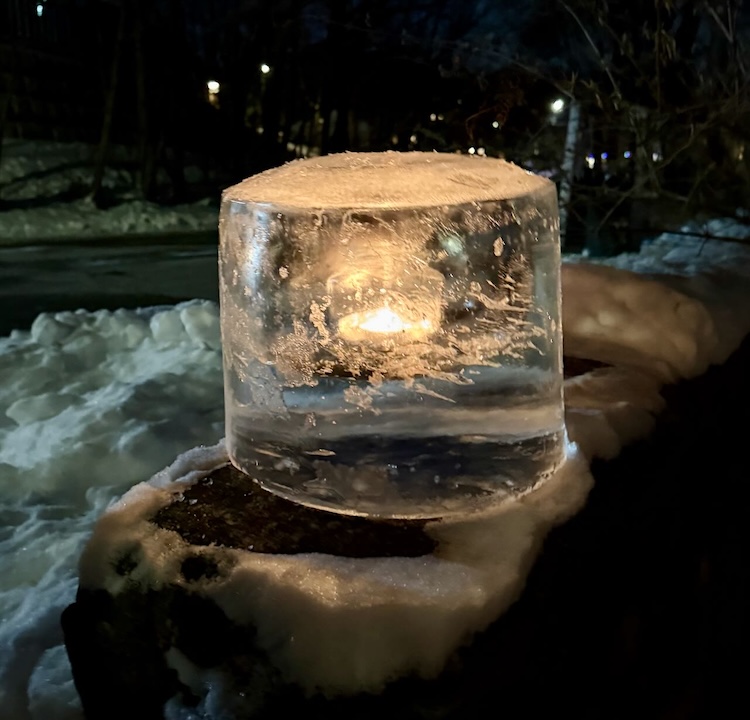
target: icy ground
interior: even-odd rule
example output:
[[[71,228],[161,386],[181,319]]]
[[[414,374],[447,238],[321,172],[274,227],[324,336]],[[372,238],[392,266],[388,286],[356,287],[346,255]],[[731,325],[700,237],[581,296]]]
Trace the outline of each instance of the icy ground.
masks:
[[[34,201],[33,213],[22,207],[0,212],[0,245],[12,245],[30,242],[93,238],[116,235],[132,235],[174,232],[215,232],[217,209],[208,199],[191,204],[165,207],[127,196],[132,180],[126,171],[106,168],[102,185],[124,201],[105,211],[98,210],[89,199],[66,200],[66,195],[74,188],[89,188],[93,183],[92,148],[81,143],[62,143],[14,140],[4,140],[2,148],[2,161],[0,165],[0,200],[21,204],[25,201]]]
[[[59,630],[59,613],[75,597],[77,559],[97,517],[128,488],[152,475],[190,447],[216,442],[223,433],[221,372],[217,308],[213,303],[195,302],[169,307],[132,311],[62,313],[38,316],[29,332],[20,330],[0,340],[0,680],[0,709],[7,720],[78,720],[81,716]],[[568,431],[587,457],[614,457],[625,444],[648,432],[662,403],[658,390],[662,383],[701,374],[709,363],[721,363],[750,329],[750,251],[742,243],[706,242],[665,235],[636,255],[622,256],[598,265],[571,261],[564,271],[564,328],[567,353],[602,356],[623,367],[602,369],[566,382]],[[726,224],[720,235],[746,232]],[[606,266],[637,269],[637,274],[619,272]]]

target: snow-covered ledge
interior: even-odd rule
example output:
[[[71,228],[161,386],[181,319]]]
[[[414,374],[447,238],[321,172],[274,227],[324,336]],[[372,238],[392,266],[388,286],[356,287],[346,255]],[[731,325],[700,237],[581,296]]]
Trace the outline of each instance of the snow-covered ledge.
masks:
[[[221,717],[222,708],[251,709],[262,706],[267,696],[289,686],[333,696],[376,691],[401,676],[437,677],[454,651],[504,612],[522,592],[526,576],[550,528],[572,516],[583,504],[592,483],[587,460],[617,456],[623,446],[648,433],[664,403],[659,391],[664,384],[699,375],[712,363],[722,362],[748,330],[747,315],[727,323],[726,304],[741,295],[747,308],[747,292],[741,288],[736,260],[714,265],[711,275],[692,277],[684,270],[690,257],[690,247],[672,260],[672,277],[651,278],[616,269],[586,264],[566,264],[563,274],[565,356],[592,361],[592,369],[565,380],[566,418],[571,441],[567,461],[558,473],[534,491],[491,514],[461,521],[426,523],[422,530],[434,549],[411,557],[352,557],[314,552],[295,554],[259,552],[255,549],[193,543],[152,519],[164,508],[195,500],[191,493],[227,462],[222,446],[197,449],[182,456],[169,468],[129,492],[100,519],[81,561],[79,601],[66,614],[67,639],[79,688],[92,688],[92,677],[85,676],[96,664],[96,642],[129,652],[132,614],[147,610],[178,631],[158,634],[156,645],[141,649],[146,655],[127,657],[124,667],[131,681],[155,682],[142,693],[143,705],[166,702],[169,716],[187,695],[206,717]],[[202,636],[199,642],[178,625],[200,623],[203,612],[212,619],[211,629],[234,627],[231,657],[210,652],[211,638]],[[169,613],[187,597],[200,599],[194,616]],[[150,600],[119,612],[124,624],[112,621],[112,607],[131,602],[135,594]],[[93,612],[106,596],[107,616]],[[96,701],[88,697],[89,716],[96,717]],[[214,622],[217,608],[223,621]]]
[[[525,576],[549,528],[571,516],[581,506],[592,483],[587,464],[573,444],[562,468],[540,488],[490,514],[461,521],[426,523],[424,533],[434,541],[434,551],[414,557],[348,557],[321,553],[275,554],[234,547],[194,545],[153,518],[173,501],[201,503],[189,493],[192,485],[229,461],[222,445],[188,452],[169,468],[131,491],[101,519],[81,561],[80,584],[85,590],[104,589],[114,597],[136,585],[145,591],[175,585],[213,601],[236,626],[255,628],[257,648],[280,673],[282,681],[298,685],[311,694],[317,691],[332,695],[379,691],[390,681],[405,676],[436,677],[452,652],[502,613],[519,596]],[[165,657],[187,686],[201,697],[212,684],[178,647],[171,647]],[[200,557],[217,569],[207,578],[186,578],[184,569]],[[122,572],[122,557],[132,558],[128,572]]]

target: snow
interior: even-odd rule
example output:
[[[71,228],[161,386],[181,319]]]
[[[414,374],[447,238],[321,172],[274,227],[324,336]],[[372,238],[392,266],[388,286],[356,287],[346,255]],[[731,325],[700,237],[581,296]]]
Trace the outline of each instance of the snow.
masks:
[[[665,383],[701,374],[714,359],[717,343],[716,331],[710,314],[702,304],[655,281],[610,267],[582,265],[569,265],[562,277],[562,290],[567,302],[563,309],[564,347],[567,354],[578,357],[594,357],[605,362],[627,363],[654,373]],[[596,296],[596,304],[590,301]]]
[[[516,599],[522,587],[523,570],[540,536],[551,526],[580,509],[593,482],[586,461],[572,445],[565,463],[543,488],[482,517],[430,524],[427,531],[440,543],[440,553],[427,557],[354,559],[316,554],[272,555],[211,547],[207,552],[222,565],[232,568],[226,581],[213,580],[198,590],[215,601],[234,622],[256,626],[258,643],[289,682],[296,683],[312,694],[319,689],[329,695],[381,690],[387,680],[414,672],[425,677],[436,676],[455,647],[493,620]],[[171,483],[188,483],[228,460],[223,445],[192,451],[148,483],[136,486],[102,518],[82,559],[79,576],[83,587],[104,587],[114,595],[135,581],[160,586],[168,579],[178,577],[183,561],[197,551],[172,533],[142,521],[169,501]],[[141,549],[140,566],[127,577],[101,572],[112,565],[108,561],[136,543]],[[199,696],[202,671],[193,667],[190,673]]]
[[[241,604],[226,590],[215,597],[231,616],[264,622],[261,635],[290,679],[344,693],[356,685],[376,687],[387,677],[411,667],[423,675],[434,674],[449,651],[503,610],[522,591],[526,567],[536,550],[536,540],[548,527],[576,511],[590,486],[586,459],[615,457],[626,444],[647,434],[664,403],[658,391],[664,383],[702,374],[709,363],[722,362],[750,329],[750,250],[741,243],[693,241],[682,236],[661,236],[638,253],[594,264],[573,257],[563,270],[564,338],[569,353],[605,357],[616,365],[565,381],[568,436],[577,443],[560,473],[520,503],[504,509],[514,520],[497,525],[497,517],[434,529],[446,539],[444,555],[427,560],[357,561],[310,555],[302,567],[288,559],[245,554],[237,566],[234,588],[246,588],[263,573],[280,581],[267,584],[269,595]],[[204,472],[223,457],[221,446],[179,457],[192,447],[217,444],[223,433],[223,402],[217,306],[195,301],[174,306],[128,311],[69,312],[40,315],[29,330],[0,339],[0,645],[0,706],[8,720],[79,720],[81,716],[61,638],[58,615],[75,597],[78,559],[98,517],[125,493],[116,508],[132,508],[126,513],[108,512],[96,532],[107,538],[120,517],[137,518],[145,503],[163,502],[170,483],[192,471]],[[357,617],[335,632],[337,615],[324,600],[337,596],[357,609]],[[369,665],[356,669],[345,658],[353,640],[368,646]],[[211,682],[176,655],[171,662],[196,684]],[[395,634],[378,635],[365,631],[393,613]],[[295,648],[276,642],[283,627],[294,626],[299,635]],[[747,239],[746,229],[718,220],[713,230]],[[82,565],[83,582],[96,583],[90,559]],[[177,464],[148,483],[142,482],[177,458]],[[361,603],[362,592],[379,601],[367,607]],[[310,652],[329,660],[309,664]],[[177,548],[161,562],[175,562]],[[305,622],[312,612],[319,622]]]
[[[10,210],[0,213],[0,244],[67,239],[71,237],[84,238],[106,236],[112,234],[140,234],[173,231],[212,231],[216,225],[216,209],[207,200],[192,204],[164,207],[141,200],[130,200],[106,210],[98,210],[90,200],[82,199],[73,202],[59,203],[35,209],[33,214],[24,209]]]
[[[74,596],[77,558],[94,522],[111,500],[192,446],[218,440],[224,432],[217,307],[213,303],[196,301],[172,307],[131,311],[65,312],[37,317],[29,332],[15,332],[0,341],[0,409],[0,555],[3,568],[0,578],[0,703],[9,718],[24,717],[22,709],[29,703],[34,718],[59,717],[48,714],[50,683],[59,683],[59,692],[70,695],[70,678],[64,654],[50,654],[60,643],[59,614]],[[64,663],[60,668],[51,666],[54,657]],[[50,680],[40,684],[40,673]]]
[[[73,238],[81,239],[115,235],[174,232],[215,231],[217,209],[208,198],[191,204],[166,207],[129,197],[132,180],[128,171],[105,168],[102,186],[121,198],[122,202],[106,210],[100,210],[87,198],[70,201],[61,200],[70,190],[91,187],[93,183],[92,147],[79,143],[62,143],[15,140],[4,140],[0,168],[0,201],[33,201],[46,198],[50,201],[34,208],[33,213],[22,207],[0,212],[0,245],[21,244],[33,241],[64,241]]]

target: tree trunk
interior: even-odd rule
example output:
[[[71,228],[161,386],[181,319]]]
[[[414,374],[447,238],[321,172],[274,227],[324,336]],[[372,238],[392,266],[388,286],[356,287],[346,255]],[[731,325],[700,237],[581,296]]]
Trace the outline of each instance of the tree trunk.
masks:
[[[342,64],[346,62],[344,50],[344,27],[347,16],[347,0],[333,0],[330,7],[330,15],[323,80],[321,108],[321,113],[324,121],[322,129],[321,151],[323,155],[343,149],[341,146],[346,144],[346,108],[343,107]]]
[[[146,75],[143,42],[143,32],[142,9],[140,0],[136,0],[133,4],[133,46],[135,66],[136,112],[137,134],[137,161],[138,167],[136,181],[137,190],[142,198],[147,198],[150,188],[152,157],[150,150],[148,119]]]
[[[3,140],[5,135],[8,117],[10,112],[10,107],[13,96],[12,87],[9,87],[7,92],[0,105],[0,165],[2,161]],[[15,76],[16,54],[14,41],[11,41],[8,46],[10,57],[9,69],[14,77]]]
[[[95,158],[94,177],[90,196],[97,205],[100,200],[100,196],[105,166],[106,156],[109,145],[115,105],[115,99],[119,76],[119,68],[124,42],[126,18],[125,7],[121,6],[120,15],[111,68],[110,80],[105,101],[101,134]]]
[[[568,120],[562,167],[561,165],[562,175],[559,193],[560,235],[563,248],[565,246],[567,227],[575,168],[576,152],[580,122],[580,106],[577,100],[573,99],[570,104],[568,114]]]
[[[10,88],[4,98],[0,107],[0,165],[2,164],[3,146],[3,140],[5,133],[11,98]]]

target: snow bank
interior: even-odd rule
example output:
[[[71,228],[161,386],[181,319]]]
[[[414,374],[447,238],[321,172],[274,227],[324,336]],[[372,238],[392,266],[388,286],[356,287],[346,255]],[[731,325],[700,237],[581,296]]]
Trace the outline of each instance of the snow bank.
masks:
[[[5,418],[0,430],[0,461],[5,469],[0,482],[1,497],[24,501],[64,491],[67,502],[84,494],[92,478],[108,477],[108,485],[124,487],[171,459],[184,445],[186,434],[197,440],[196,428],[220,437],[223,425],[217,308],[213,303],[195,301],[171,308],[136,311],[65,312],[39,315],[28,333],[14,332],[10,340],[0,340],[0,362],[5,380],[0,389],[0,407],[5,408]],[[194,374],[197,367],[204,371],[180,388],[182,375]]]
[[[701,226],[687,225],[682,231],[707,233],[740,241],[708,240],[687,235],[666,233],[643,245],[640,252],[589,261],[581,256],[565,256],[562,270],[564,347],[566,354],[609,362],[616,366],[597,370],[565,382],[566,422],[570,439],[578,443],[586,457],[613,458],[629,443],[648,434],[663,403],[659,390],[661,385],[702,374],[710,364],[722,364],[750,331],[750,227],[727,219],[716,219]]]
[[[656,279],[660,283],[700,302],[712,318],[716,331],[716,342],[710,354],[710,362],[723,363],[750,330],[750,304],[748,298],[750,283],[750,224],[742,224],[727,218],[718,218],[702,223],[690,223],[681,228],[681,233],[666,233],[643,245],[640,252],[623,254],[610,258],[589,259],[568,254],[564,259],[569,264],[585,261],[637,273],[643,277]],[[709,235],[727,240],[709,239]]]
[[[23,180],[31,189],[40,188],[34,182],[42,176],[87,162],[92,158],[93,148],[85,143],[75,142],[62,142],[14,139],[3,139],[2,144],[2,163],[0,163],[0,186],[8,186]]]
[[[189,231],[212,231],[218,226],[218,208],[207,199],[196,203],[169,207],[125,197],[123,203],[106,210],[99,210],[87,199],[55,203],[54,198],[71,190],[91,187],[93,183],[92,148],[82,143],[63,143],[17,140],[5,140],[0,165],[0,200],[17,201],[50,198],[51,203],[32,209],[17,209],[0,212],[0,244],[19,244],[25,241],[68,240],[115,235]],[[102,185],[121,196],[132,188],[132,179],[127,171],[105,168]]]
[[[0,213],[0,244],[5,242],[36,241],[55,239],[77,239],[115,235],[153,233],[171,231],[209,231],[216,228],[218,221],[218,210],[207,200],[192,204],[166,207],[139,200],[131,200],[106,210],[98,210],[89,199],[84,199],[66,203],[59,203],[43,207],[35,208],[33,212],[21,209],[12,210]]]
[[[28,706],[34,718],[63,717],[63,696],[76,704],[59,631],[59,612],[74,599],[77,558],[95,520],[114,497],[172,461],[177,454],[203,442],[215,442],[223,435],[223,404],[217,307],[212,303],[195,301],[172,307],[133,311],[60,313],[39,315],[29,332],[16,332],[0,341],[0,523],[0,705],[6,718],[26,718]],[[59,692],[57,715],[49,713],[51,697]],[[54,692],[49,683],[59,683]]]
[[[594,358],[608,363],[637,366],[667,382],[704,373],[713,359],[718,340],[711,315],[701,303],[661,284],[626,271],[609,267],[585,265],[566,265],[562,273],[563,311],[563,329],[565,353],[577,357]]]

